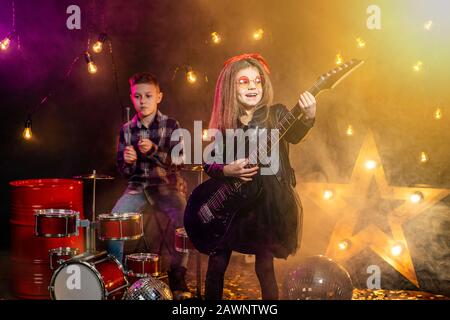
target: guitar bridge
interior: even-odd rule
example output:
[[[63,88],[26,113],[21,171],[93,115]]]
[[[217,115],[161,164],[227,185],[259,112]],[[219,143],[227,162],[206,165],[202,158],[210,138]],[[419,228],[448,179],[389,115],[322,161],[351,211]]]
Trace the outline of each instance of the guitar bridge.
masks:
[[[198,213],[201,220],[204,224],[211,222],[214,218],[214,216],[212,212],[208,206],[207,205],[203,205],[200,209]]]

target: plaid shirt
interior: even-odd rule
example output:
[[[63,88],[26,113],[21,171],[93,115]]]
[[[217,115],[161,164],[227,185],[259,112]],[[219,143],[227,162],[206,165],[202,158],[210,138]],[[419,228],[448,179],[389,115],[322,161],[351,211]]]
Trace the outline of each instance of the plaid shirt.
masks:
[[[183,161],[182,156],[177,159],[171,159],[171,152],[174,146],[183,142],[182,138],[178,141],[171,141],[170,139],[173,131],[180,127],[178,121],[163,114],[158,109],[154,119],[148,128],[145,127],[136,115],[131,121],[123,125],[120,131],[119,140],[117,151],[117,166],[122,175],[128,179],[130,183],[141,185],[144,187],[151,186],[169,185],[175,187],[180,190],[185,183],[184,179],[180,176],[180,166],[173,165],[173,161],[178,164]],[[158,146],[158,151],[152,154],[142,154],[139,150],[138,143],[141,138],[148,138]],[[124,149],[129,143],[129,136],[131,139],[131,144],[137,152],[137,161],[131,165],[124,162]]]

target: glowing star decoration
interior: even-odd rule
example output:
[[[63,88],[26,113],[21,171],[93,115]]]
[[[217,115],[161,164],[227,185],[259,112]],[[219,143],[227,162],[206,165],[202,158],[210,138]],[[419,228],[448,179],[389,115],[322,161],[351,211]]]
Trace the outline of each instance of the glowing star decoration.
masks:
[[[358,48],[364,48],[366,45],[365,41],[363,39],[359,38],[356,39],[356,40]]]
[[[261,29],[256,30],[253,34],[253,39],[258,41],[262,39],[264,34],[264,30],[260,28]]]
[[[437,120],[443,119],[442,118],[442,112],[440,108],[437,108],[434,114],[434,118]]]
[[[346,133],[348,136],[352,136],[354,133],[354,131],[352,125],[349,125],[347,128]]]
[[[426,152],[421,152],[420,161],[421,163],[425,163],[428,162],[429,158],[429,157]]]
[[[413,66],[413,70],[416,72],[420,72],[422,69],[423,65],[422,61],[417,61],[415,65]]]
[[[432,29],[433,21],[430,20],[428,21],[424,24],[424,29],[428,31],[430,31]]]
[[[217,32],[212,32],[211,35],[211,41],[215,44],[219,44],[221,41],[221,37],[219,33]]]
[[[343,63],[343,59],[341,55],[342,54],[337,54],[336,57],[335,61],[336,65],[341,65]]]
[[[365,140],[356,161],[349,183],[345,184],[321,183],[299,183],[298,191],[302,198],[309,199],[318,207],[330,216],[334,216],[337,220],[328,245],[326,255],[340,263],[344,262],[357,255],[365,248],[369,248],[415,285],[419,287],[414,267],[403,230],[403,226],[405,222],[424,212],[450,194],[450,189],[444,189],[420,187],[415,188],[390,186],[387,181],[373,135],[370,133]],[[359,230],[355,230],[361,214],[368,211],[372,214],[384,214],[392,236],[384,232],[381,227],[372,222]],[[394,208],[368,208],[371,210],[362,210],[373,195],[369,192],[374,182],[378,190],[378,196],[384,199],[402,203]],[[331,188],[336,191],[332,202],[325,201],[322,194],[325,188]],[[417,203],[410,202],[411,193],[419,192],[423,195],[423,199]],[[366,170],[365,163],[368,157],[379,164],[372,170]],[[343,240],[347,241],[352,244],[344,249]],[[401,249],[392,249],[401,244]]]

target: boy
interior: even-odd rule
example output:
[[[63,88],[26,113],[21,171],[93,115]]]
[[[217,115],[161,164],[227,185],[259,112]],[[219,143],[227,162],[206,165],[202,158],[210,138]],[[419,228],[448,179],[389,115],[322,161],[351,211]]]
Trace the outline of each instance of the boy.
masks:
[[[117,155],[117,167],[124,177],[128,178],[128,186],[124,193],[113,208],[112,213],[141,212],[149,205],[162,212],[168,217],[175,228],[183,227],[183,217],[186,201],[184,192],[185,188],[185,182],[173,164],[180,164],[180,159],[171,159],[171,150],[179,142],[171,142],[170,138],[173,131],[179,128],[179,124],[175,119],[167,117],[158,110],[158,105],[163,97],[156,77],[149,73],[137,73],[129,79],[131,93],[130,97],[137,113],[130,122],[123,125],[120,132]],[[185,281],[185,276],[188,259],[188,254],[176,252],[173,248],[169,248],[171,259],[169,274],[169,284],[175,299],[183,299],[191,297]],[[107,241],[107,250],[121,262],[123,262],[124,241]],[[147,231],[144,229],[144,238]]]

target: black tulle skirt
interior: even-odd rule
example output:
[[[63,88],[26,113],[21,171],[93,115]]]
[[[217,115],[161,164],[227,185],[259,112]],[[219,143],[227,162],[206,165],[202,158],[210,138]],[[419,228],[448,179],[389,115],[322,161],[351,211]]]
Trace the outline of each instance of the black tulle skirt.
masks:
[[[287,183],[279,182],[274,174],[267,176],[260,176],[253,180],[262,187],[262,192],[258,200],[253,203],[251,207],[240,211],[236,214],[225,239],[225,247],[232,250],[247,254],[255,254],[262,251],[270,251],[274,257],[281,258],[286,258],[291,254],[295,253],[300,245],[303,215],[301,203],[294,189]]]

